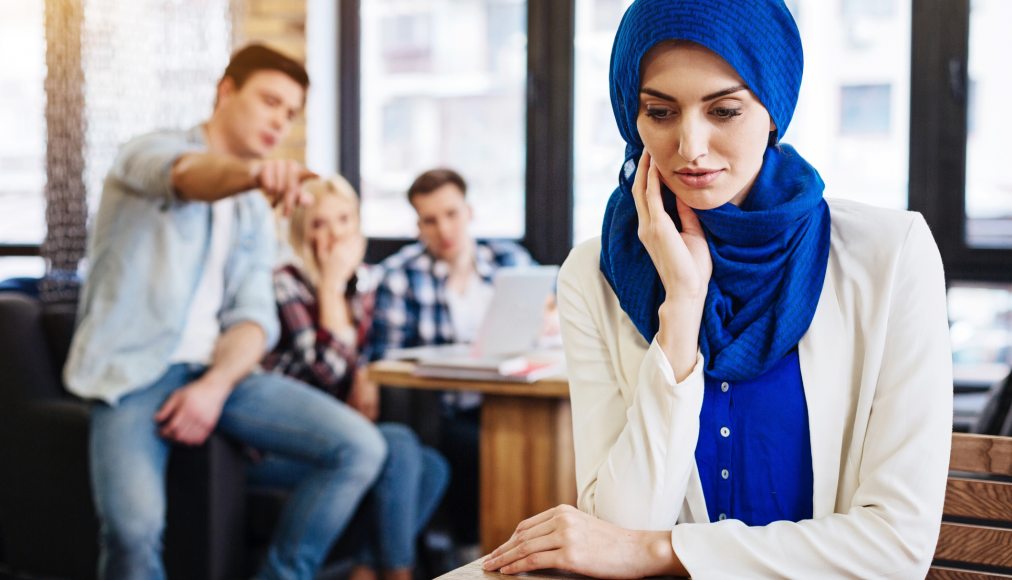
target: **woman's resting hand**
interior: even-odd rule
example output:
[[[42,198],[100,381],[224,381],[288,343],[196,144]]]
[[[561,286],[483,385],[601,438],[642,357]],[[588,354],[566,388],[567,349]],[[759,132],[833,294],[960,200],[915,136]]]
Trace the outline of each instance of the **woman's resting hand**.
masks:
[[[495,550],[483,564],[484,570],[498,570],[506,575],[551,568],[588,575],[598,578],[636,578],[668,574],[685,575],[684,569],[673,552],[668,531],[633,531],[609,523],[584,513],[569,505],[560,505],[521,522],[510,540]]]

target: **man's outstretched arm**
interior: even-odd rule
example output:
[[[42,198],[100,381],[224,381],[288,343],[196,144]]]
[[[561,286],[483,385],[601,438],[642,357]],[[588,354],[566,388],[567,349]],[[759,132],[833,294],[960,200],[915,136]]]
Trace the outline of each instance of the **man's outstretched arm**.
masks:
[[[172,186],[182,200],[211,202],[258,187],[266,195],[273,205],[284,204],[286,215],[302,198],[301,181],[317,176],[298,162],[286,159],[244,159],[229,155],[213,153],[187,153],[179,157],[172,166],[171,175]]]

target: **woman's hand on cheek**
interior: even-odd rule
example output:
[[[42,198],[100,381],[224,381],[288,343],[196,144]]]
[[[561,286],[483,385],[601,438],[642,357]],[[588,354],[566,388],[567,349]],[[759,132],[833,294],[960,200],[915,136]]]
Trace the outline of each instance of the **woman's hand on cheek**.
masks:
[[[665,299],[658,312],[659,324],[657,339],[674,372],[676,381],[683,381],[694,369],[697,359],[698,337],[709,280],[712,273],[712,263],[704,231],[693,210],[676,197],[676,207],[683,227],[680,233],[674,222],[664,209],[660,173],[645,150],[641,157],[632,190],[639,221],[638,235],[651,258],[665,290]]]
[[[510,540],[495,550],[482,565],[485,570],[497,570],[506,574],[512,574],[550,568],[594,576],[596,578],[637,578],[665,571],[661,560],[674,558],[667,532],[643,532],[628,530],[586,514],[569,505],[560,505],[530,518],[520,523]]]
[[[705,236],[698,219],[690,208],[676,198],[678,213],[684,229],[679,233],[674,222],[664,209],[660,175],[648,152],[644,150],[639,163],[632,190],[639,222],[638,235],[656,268],[668,297],[698,301],[705,299],[706,288],[713,269]]]

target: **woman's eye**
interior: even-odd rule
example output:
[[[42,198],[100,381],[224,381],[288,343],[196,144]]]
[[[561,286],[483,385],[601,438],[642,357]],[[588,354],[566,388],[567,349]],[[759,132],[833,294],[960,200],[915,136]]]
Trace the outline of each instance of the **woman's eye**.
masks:
[[[651,118],[659,120],[667,119],[675,114],[671,109],[667,108],[659,107],[646,107],[646,115]]]
[[[718,118],[726,120],[741,115],[742,113],[740,109],[730,108],[725,108],[721,107],[712,110],[712,114]]]

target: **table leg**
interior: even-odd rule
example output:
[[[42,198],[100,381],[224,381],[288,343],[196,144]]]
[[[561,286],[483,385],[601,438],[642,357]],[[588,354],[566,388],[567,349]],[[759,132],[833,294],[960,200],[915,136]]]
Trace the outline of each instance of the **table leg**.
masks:
[[[482,407],[482,415],[480,451],[480,533],[483,553],[487,553],[508,539],[519,522],[528,517],[562,503],[576,504],[576,490],[570,405],[567,399],[541,398],[486,395]]]

